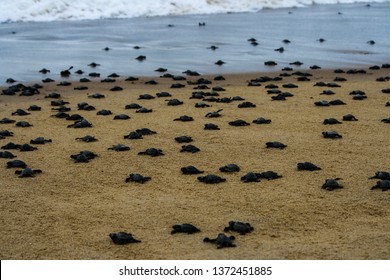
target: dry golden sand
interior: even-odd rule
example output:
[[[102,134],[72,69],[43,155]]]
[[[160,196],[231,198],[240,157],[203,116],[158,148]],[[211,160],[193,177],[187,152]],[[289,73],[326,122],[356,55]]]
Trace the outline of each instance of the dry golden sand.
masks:
[[[389,82],[376,82],[377,77],[390,75],[389,68],[357,75],[335,74],[331,71],[315,70],[310,82],[297,82],[294,76],[272,83],[280,85],[290,82],[298,84],[299,88],[285,90],[295,94],[285,101],[272,101],[264,87],[247,87],[247,80],[266,75],[274,77],[280,73],[254,73],[225,76],[226,80],[212,83],[226,88],[222,96],[240,96],[256,104],[256,108],[239,109],[237,101],[230,103],[210,103],[211,108],[194,108],[197,99],[189,99],[194,86],[188,85],[181,89],[171,89],[172,79],[156,78],[158,85],[145,85],[146,77],[134,82],[118,81],[114,84],[97,82],[84,84],[90,88],[86,91],[74,91],[75,83],[68,88],[46,83],[40,94],[32,97],[0,96],[0,118],[7,117],[31,122],[34,127],[20,128],[12,124],[1,124],[0,129],[10,129],[15,136],[0,141],[3,146],[10,141],[21,144],[39,136],[52,139],[53,143],[37,146],[38,150],[31,152],[12,151],[31,167],[42,169],[43,173],[33,178],[18,178],[14,169],[5,168],[7,159],[1,159],[0,180],[1,213],[0,220],[0,259],[390,259],[390,192],[369,190],[377,181],[367,179],[379,171],[390,171],[389,143],[390,125],[380,121],[390,116],[389,107],[384,107],[390,96],[380,92],[390,86]],[[250,222],[256,230],[242,237],[235,233],[237,247],[218,250],[214,245],[201,242],[204,237],[215,237],[232,220]],[[61,93],[62,99],[70,102],[71,113],[79,113],[93,124],[92,128],[66,128],[72,122],[52,117],[50,100],[43,97],[53,91]],[[228,179],[225,183],[209,185],[198,182],[197,175],[181,175],[180,167],[192,164],[208,174],[216,174]],[[239,178],[250,171],[262,172],[267,170],[277,171],[284,178],[256,183],[242,183]],[[115,114],[125,113],[131,116],[130,120],[113,120],[113,116],[97,116],[95,111],[77,111],[77,103],[86,101],[98,109],[109,109]],[[166,90],[185,103],[180,106],[167,106],[166,97],[152,100],[136,100],[141,93],[153,94]],[[141,243],[122,246],[112,244],[108,234],[117,231],[131,232]],[[336,96],[319,95],[326,88],[314,87],[316,81],[332,82],[335,76],[347,77],[348,81],[339,83],[343,87],[334,89]],[[175,142],[174,136],[190,135],[201,152],[193,154],[179,152],[182,144]],[[172,224],[192,223],[203,231],[192,235],[170,233]],[[146,136],[141,140],[127,140],[122,137],[135,129],[144,127],[157,131],[156,135]],[[87,163],[75,163],[69,156],[83,150],[91,150],[100,156]],[[360,121],[330,126],[321,124],[325,118],[334,117],[340,120],[347,113],[353,113]],[[343,190],[327,191],[321,188],[326,178],[342,177]],[[134,172],[153,177],[145,184],[125,183],[126,176]],[[323,168],[320,172],[297,171],[296,164],[303,161],[310,161]],[[18,108],[27,109],[32,103],[42,106],[42,112],[33,112],[28,116],[10,116]],[[131,110],[125,110],[124,106],[132,101],[152,109],[154,113],[138,114]],[[313,106],[315,101],[341,99],[348,105],[324,107]],[[159,157],[142,156],[137,153],[151,147],[162,149],[166,155]],[[218,168],[229,163],[237,163],[242,171],[232,174],[221,173]],[[365,91],[368,98],[362,101],[354,101],[348,92],[358,89]],[[323,139],[321,132],[334,129],[343,135],[342,139]],[[264,148],[267,141],[281,141],[289,146],[284,150]],[[106,149],[117,143],[129,144],[131,151],[117,152]],[[230,127],[227,122],[242,119],[252,124],[245,127]],[[87,134],[95,136],[99,142],[87,143],[74,140]],[[267,125],[257,125],[250,122],[259,117],[271,118],[273,123]],[[205,117],[205,113],[223,108],[222,117],[210,119]],[[218,123],[220,131],[204,131],[204,123]],[[194,122],[178,122],[172,120],[182,115],[194,117]],[[103,99],[90,99],[86,95],[99,92],[107,96]],[[116,84],[125,89],[119,92],[108,91]],[[187,77],[193,81],[199,77]]]

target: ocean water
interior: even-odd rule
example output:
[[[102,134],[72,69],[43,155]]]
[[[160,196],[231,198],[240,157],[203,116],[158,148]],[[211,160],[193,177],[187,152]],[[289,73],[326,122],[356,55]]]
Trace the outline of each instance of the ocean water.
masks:
[[[301,6],[306,1],[249,1],[222,0],[218,1],[191,1],[198,4],[186,10],[182,9],[185,3],[189,5],[190,1],[122,1],[118,0],[106,1],[43,1],[13,0],[0,2],[0,18],[4,23],[0,24],[0,85],[4,85],[7,78],[12,78],[21,82],[39,81],[48,77],[59,80],[61,71],[72,66],[74,71],[80,69],[87,73],[98,72],[104,77],[114,72],[124,76],[154,76],[159,74],[153,70],[162,67],[167,68],[169,73],[177,75],[188,69],[200,72],[202,74],[277,71],[297,60],[305,63],[298,69],[306,69],[315,64],[323,68],[371,66],[375,64],[390,63],[390,42],[388,38],[390,27],[390,2],[378,3],[371,3],[369,7],[364,3],[320,5],[307,5],[297,8],[283,8],[283,5]],[[134,7],[144,7],[130,16],[123,7],[123,14],[114,16],[114,12],[103,16],[103,5],[108,2],[118,4],[132,2]],[[96,3],[94,10],[82,9],[71,17],[63,16],[69,14],[82,4],[88,7]],[[162,15],[156,16],[146,10],[153,2]],[[181,6],[181,12],[164,9],[168,2],[173,2],[169,6]],[[213,12],[202,13],[200,7],[213,6]],[[274,67],[265,66],[264,61],[273,60],[279,64]],[[252,37],[257,39],[258,45],[253,47],[247,40]],[[38,72],[44,67],[52,71],[44,76]],[[94,69],[87,66],[93,61],[101,65]],[[142,62],[134,59],[140,55],[146,55],[146,60]],[[261,9],[265,4],[273,5],[274,9]],[[227,63],[221,66],[214,64],[219,59]],[[21,10],[12,11],[18,7],[25,10],[24,16],[20,16]],[[213,45],[219,47],[214,52],[208,48]],[[292,42],[288,45],[281,42],[286,38]],[[286,50],[282,53],[274,50],[281,47]],[[74,74],[70,79],[78,79],[82,77]],[[8,12],[3,11],[4,5],[8,5]],[[318,38],[324,38],[326,42],[320,43]],[[376,44],[368,44],[368,40],[373,40]],[[103,51],[107,46],[110,51]],[[10,13],[16,17],[11,19]],[[197,25],[204,22],[205,26]]]

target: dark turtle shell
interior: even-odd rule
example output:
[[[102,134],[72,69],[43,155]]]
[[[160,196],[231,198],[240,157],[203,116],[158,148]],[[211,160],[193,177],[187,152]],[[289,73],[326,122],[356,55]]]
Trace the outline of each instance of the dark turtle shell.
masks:
[[[381,189],[382,191],[386,191],[390,190],[390,180],[380,180],[382,181],[377,181],[376,185],[371,188],[371,190],[377,189]]]
[[[132,173],[126,178],[125,182],[131,182],[129,181],[140,183],[142,184],[152,179],[150,178],[152,177],[147,177],[137,173]]]
[[[224,228],[225,233],[226,232],[231,231],[235,231],[241,234],[242,235],[246,235],[244,234],[249,233],[255,229],[248,223],[241,222],[237,221],[230,221],[228,226]]]
[[[297,165],[297,169],[300,170],[305,170],[310,171],[321,170],[321,168],[310,162],[301,162],[303,163],[298,163]]]
[[[329,190],[327,191],[332,191],[336,189],[343,188],[343,186],[338,183],[338,180],[340,180],[340,178],[335,178],[337,179],[326,179],[324,184],[322,185],[322,189]]]
[[[217,245],[217,249],[220,249],[226,247],[236,247],[236,245],[232,242],[236,239],[235,238],[234,236],[227,237],[224,233],[219,233],[216,239],[211,239],[207,237],[202,241],[207,242],[214,243]]]
[[[198,232],[200,232],[200,229],[191,224],[185,223],[186,224],[174,225],[172,226],[173,230],[172,229],[171,234],[182,233],[192,234]]]
[[[209,175],[197,177],[197,179],[201,182],[208,184],[214,184],[224,182],[226,181],[226,179],[221,177],[217,175],[211,174],[209,174]]]
[[[274,148],[283,149],[287,147],[288,146],[282,143],[277,141],[272,141],[274,142],[266,142],[266,147],[269,148]]]
[[[205,172],[203,171],[201,171],[196,168],[197,167],[191,166],[185,166],[187,167],[182,167],[181,170],[183,174],[201,174]]]
[[[240,171],[240,167],[237,164],[231,163],[232,164],[228,164],[219,168],[220,171],[223,172],[231,173],[234,172],[238,172]]]
[[[255,174],[257,173],[252,172],[248,172],[247,174],[241,177],[241,181],[245,182],[243,183],[254,182],[260,182],[260,178]]]
[[[137,243],[141,242],[140,240],[136,240],[132,235],[132,234],[125,232],[116,232],[114,233],[110,233],[109,236],[113,242],[115,244],[119,245],[123,245],[131,243]]]

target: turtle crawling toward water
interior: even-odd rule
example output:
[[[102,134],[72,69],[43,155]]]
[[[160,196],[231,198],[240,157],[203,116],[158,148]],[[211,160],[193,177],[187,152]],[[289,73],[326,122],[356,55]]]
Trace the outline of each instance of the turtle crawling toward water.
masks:
[[[98,156],[98,155],[90,151],[86,150],[84,150],[77,154],[71,155],[70,157],[75,160],[76,163],[80,163],[80,162],[84,163],[88,162],[92,159],[93,159]]]
[[[24,162],[20,160],[15,160],[7,162],[7,168],[26,168],[27,166],[28,165]]]
[[[229,125],[234,126],[248,126],[251,124],[243,120],[239,119],[240,120],[237,120],[229,122]]]
[[[204,176],[200,176],[196,178],[201,182],[208,184],[215,184],[223,182],[227,181],[226,180],[226,179],[221,177],[217,175],[211,174]]]
[[[334,118],[328,118],[324,120],[323,123],[325,125],[341,124],[343,122],[341,122]]]
[[[195,120],[192,118],[194,117],[186,116],[188,115],[185,115],[181,116],[179,118],[175,118],[174,121],[179,121],[186,122]]]
[[[30,144],[37,144],[41,145],[43,144],[52,142],[52,140],[50,139],[46,139],[43,137],[37,137],[37,138],[30,140]]]
[[[131,182],[129,181],[140,183],[142,184],[152,179],[150,178],[152,177],[147,177],[137,173],[132,173],[126,178],[125,182]]]
[[[282,176],[277,173],[273,171],[264,171],[266,172],[256,173],[257,178],[258,177],[259,178],[271,180],[281,178]]]
[[[343,186],[338,183],[338,180],[341,180],[341,178],[336,178],[334,179],[326,179],[324,184],[322,185],[322,189],[329,190],[327,191],[332,191],[336,189],[343,188]]]
[[[177,136],[179,137],[175,137],[175,141],[179,143],[188,143],[193,141],[192,137],[188,136]]]
[[[321,170],[321,168],[310,162],[305,162],[301,163],[298,163],[297,165],[297,169],[300,170],[306,170],[310,171]]]
[[[4,158],[11,159],[16,157],[15,155],[8,151],[0,151],[0,158]]]
[[[374,174],[376,175],[369,178],[370,179],[375,179],[386,180],[390,180],[390,172],[380,171],[379,171]]]
[[[114,244],[121,245],[132,243],[137,243],[141,242],[140,240],[136,240],[132,235],[132,234],[125,232],[118,232],[114,233],[110,233],[109,236],[110,237]]]
[[[230,221],[228,227],[225,227],[224,230],[226,232],[231,231],[235,231],[241,234],[242,235],[246,235],[244,234],[249,233],[255,229],[248,223],[245,223],[237,221]]]
[[[186,175],[193,174],[201,174],[205,172],[203,171],[201,171],[195,167],[190,165],[191,166],[186,166],[181,168],[182,173]]]
[[[188,152],[195,153],[200,151],[201,150],[197,147],[193,145],[183,145],[180,151],[181,152]]]
[[[228,164],[219,168],[219,169],[221,172],[225,172],[229,173],[236,172],[240,171],[240,167],[237,165],[233,163],[229,164]]]
[[[158,156],[164,155],[163,151],[160,149],[153,148],[149,148],[142,152],[139,152],[138,155],[148,155],[153,157]]]
[[[256,173],[252,172],[248,172],[247,174],[241,177],[241,181],[245,182],[243,183],[254,182],[260,182],[260,178],[258,177]]]
[[[342,138],[342,135],[341,135],[335,131],[324,131],[326,132],[322,132],[323,137],[326,138],[336,139],[337,138]]]
[[[42,170],[36,169],[32,169],[28,167],[27,167],[22,170],[19,170],[15,171],[15,174],[18,174],[20,178],[29,177],[35,177],[35,173],[36,174],[42,173]]]
[[[83,137],[75,138],[75,140],[80,140],[86,142],[92,142],[99,141],[93,136],[87,135]]]
[[[270,124],[271,122],[271,120],[270,119],[266,119],[262,117],[260,117],[252,121],[252,123],[259,124]]]
[[[381,189],[382,191],[386,191],[390,190],[390,180],[380,180],[382,181],[377,181],[376,185],[371,188],[371,190],[377,189]]]
[[[211,239],[207,237],[203,239],[203,242],[215,243],[217,245],[217,249],[220,249],[226,247],[236,247],[236,245],[232,242],[236,239],[235,238],[234,236],[227,237],[224,233],[219,233],[216,239]]]
[[[220,130],[219,126],[215,124],[211,123],[208,123],[204,125],[204,129],[207,130]]]
[[[126,151],[130,150],[130,147],[123,144],[119,144],[115,145],[111,146],[113,147],[108,148],[108,150],[121,151]]]
[[[143,139],[143,138],[142,134],[139,133],[135,131],[130,132],[127,136],[126,134],[124,137],[124,139]]]
[[[200,232],[200,229],[191,224],[185,223],[186,224],[174,225],[172,226],[173,230],[172,229],[171,234],[182,233],[192,234],[198,232]]]
[[[220,112],[224,109],[219,109],[219,110],[212,112],[208,112],[205,116],[205,117],[212,118],[220,117],[221,116]]]
[[[358,120],[355,116],[351,114],[348,114],[343,116],[343,121],[358,121]]]
[[[266,142],[266,148],[274,148],[283,149],[287,147],[288,146],[282,143],[277,141],[272,141],[274,142]]]
[[[77,121],[74,122],[76,123],[66,126],[69,128],[81,128],[92,127],[92,125],[88,120],[84,119]]]

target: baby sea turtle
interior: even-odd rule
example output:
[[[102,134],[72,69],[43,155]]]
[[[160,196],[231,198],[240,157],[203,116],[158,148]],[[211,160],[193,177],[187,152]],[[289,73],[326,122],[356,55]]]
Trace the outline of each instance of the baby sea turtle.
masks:
[[[348,114],[343,116],[343,121],[358,121],[358,119],[354,116],[352,114]]]
[[[335,131],[324,131],[326,132],[322,132],[323,137],[326,138],[336,139],[337,138],[342,138],[342,135],[341,135]]]
[[[188,143],[193,141],[192,137],[188,136],[177,136],[179,137],[175,137],[175,141],[179,143]]]
[[[26,121],[19,121],[18,123],[17,121],[15,125],[19,127],[30,127],[33,125]]]
[[[142,128],[140,129],[136,129],[136,132],[141,134],[142,135],[149,135],[156,134],[157,132],[150,130],[152,129],[146,128]]]
[[[80,140],[86,142],[93,142],[98,140],[93,136],[87,135],[86,136],[77,138],[74,139],[76,140]]]
[[[321,170],[321,168],[310,162],[301,162],[303,163],[298,163],[297,165],[297,169],[300,170],[306,170],[310,171]]]
[[[245,182],[243,183],[254,182],[260,182],[260,178],[258,177],[256,173],[252,172],[248,172],[247,174],[241,177],[241,181]]]
[[[51,93],[45,96],[45,98],[52,98],[57,99],[61,97],[61,94],[54,92]]]
[[[126,151],[130,150],[130,147],[127,146],[123,144],[118,144],[113,146],[109,148],[108,149],[108,150],[121,151]]]
[[[228,123],[229,125],[234,126],[248,126],[251,124],[243,120],[239,119],[239,120],[232,121]]]
[[[142,108],[142,106],[136,103],[129,103],[131,104],[127,104],[125,107],[125,109],[138,109]]]
[[[226,181],[226,179],[221,177],[217,175],[211,174],[209,174],[209,175],[197,177],[197,179],[201,182],[208,184],[214,184],[224,182]]]
[[[209,107],[211,106],[203,102],[197,102],[195,105],[196,108],[202,108]]]
[[[324,120],[323,123],[325,125],[341,124],[341,122],[334,118],[328,118]]]
[[[390,117],[388,118],[382,119],[381,121],[385,123],[390,123]]]
[[[195,153],[200,151],[200,149],[193,145],[183,145],[180,151],[181,152],[186,152]]]
[[[390,172],[380,171],[379,171],[374,174],[376,175],[369,178],[370,179],[375,179],[386,180],[390,180]]]
[[[13,132],[12,132],[8,130],[4,130],[0,131],[0,136],[7,137],[13,136]]]
[[[170,106],[176,106],[184,104],[184,102],[177,99],[169,99],[167,105]]]
[[[29,115],[31,114],[27,112],[22,109],[17,109],[16,111],[12,113],[12,115],[16,115],[21,116]]]
[[[259,124],[267,124],[271,123],[271,120],[270,119],[266,119],[262,117],[260,117],[252,121],[252,123]]]
[[[37,138],[30,140],[30,144],[36,144],[41,145],[43,144],[52,142],[52,140],[50,139],[46,139],[43,137],[37,137]]]
[[[246,235],[244,234],[249,233],[255,229],[248,223],[241,222],[237,221],[230,221],[228,226],[224,228],[225,233],[226,232],[231,231],[235,231],[241,234],[242,235]]]
[[[8,151],[0,151],[0,158],[4,158],[11,159],[16,157],[15,155]]]
[[[181,168],[182,173],[186,175],[191,174],[191,175],[194,174],[201,174],[205,172],[203,171],[198,170],[196,167],[189,165],[191,166],[186,166]]]
[[[17,121],[8,118],[4,118],[0,120],[0,124],[7,124],[14,123]]]
[[[7,145],[1,146],[1,149],[10,150],[15,149],[13,150],[20,149],[21,145],[20,144],[16,144],[12,142],[8,142],[10,143],[5,144]]]
[[[28,107],[27,111],[41,111],[42,109],[43,108],[37,105],[30,105],[32,106]]]
[[[153,109],[150,109],[143,107],[141,108],[137,110],[136,109],[136,113],[149,113],[153,112]]]
[[[7,162],[7,168],[26,168],[27,166],[28,165],[24,162],[20,160],[15,160]]]
[[[174,225],[172,226],[173,230],[172,229],[171,234],[182,233],[192,234],[198,232],[200,232],[200,229],[191,224],[185,223],[186,224]]]
[[[152,177],[147,177],[137,173],[132,173],[126,178],[125,182],[131,182],[129,181],[140,183],[142,184],[152,179],[150,178]]]
[[[111,110],[103,109],[101,110],[100,110],[95,114],[97,115],[101,115],[105,116],[108,115],[112,115],[112,111]]]
[[[125,114],[118,114],[120,115],[115,115],[114,118],[114,120],[125,120],[130,119],[130,116],[129,116]]]
[[[131,132],[127,135],[124,136],[124,139],[143,139],[143,138],[142,134],[139,133],[135,131]]]
[[[65,119],[67,120],[71,120],[76,121],[82,120],[85,118],[79,114],[73,114],[69,116]]]
[[[90,98],[99,99],[105,98],[105,95],[104,95],[100,93],[95,93],[87,96]]]
[[[81,128],[92,127],[92,125],[88,120],[84,119],[77,121],[74,122],[76,123],[66,126],[69,128],[73,127],[74,128]]]
[[[42,170],[36,169],[32,169],[27,167],[22,170],[19,170],[15,171],[15,174],[18,174],[20,178],[27,177],[35,177],[35,174],[42,173]]]
[[[340,188],[344,188],[338,182],[338,180],[341,180],[341,178],[337,178],[333,179],[326,179],[324,184],[322,186],[323,189],[330,191]]]
[[[234,172],[238,172],[240,171],[240,167],[237,164],[231,163],[232,164],[228,164],[219,168],[220,171],[223,172],[231,173]]]
[[[382,181],[377,181],[376,185],[371,188],[371,190],[377,189],[381,189],[382,191],[386,191],[390,190],[390,180],[380,180]]]
[[[181,116],[179,118],[175,118],[174,121],[179,121],[186,122],[195,120],[192,118],[194,117],[186,116],[188,115],[185,115]]]
[[[97,109],[93,106],[85,102],[82,102],[77,104],[78,108],[78,110],[91,111],[95,110]]]
[[[211,239],[207,237],[202,240],[205,242],[215,243],[217,245],[217,249],[220,249],[224,247],[236,247],[236,245],[232,242],[236,239],[235,238],[234,236],[227,237],[224,233],[219,233],[216,239]]]
[[[137,243],[141,242],[140,240],[136,240],[132,235],[132,234],[125,232],[117,232],[115,233],[110,233],[109,236],[113,242],[115,244],[119,245],[123,245],[131,243]]]
[[[204,129],[207,130],[220,130],[220,127],[219,129],[218,125],[212,123],[208,123],[204,125]]]
[[[20,148],[19,148],[21,152],[29,151],[33,151],[39,149],[28,144],[23,144],[23,146],[22,144]]]
[[[86,150],[84,150],[77,154],[69,156],[76,161],[74,162],[79,163],[81,162],[84,163],[88,162],[92,159],[93,159],[98,156],[98,155],[90,151]]]
[[[254,103],[247,101],[239,104],[238,105],[237,107],[240,108],[255,108],[256,106]]]
[[[150,94],[141,94],[140,96],[139,94],[138,100],[144,100],[142,99],[147,100],[153,99],[156,97]]]
[[[149,148],[142,152],[139,152],[138,155],[148,155],[153,157],[158,156],[164,155],[163,151],[160,149],[153,148]]]
[[[220,112],[224,109],[219,109],[219,110],[212,112],[207,113],[205,116],[205,117],[212,118],[220,117],[221,116]]]
[[[288,146],[282,143],[277,141],[272,141],[274,142],[266,142],[266,148],[274,148],[283,149],[287,147]]]
[[[266,172],[256,173],[257,178],[258,177],[259,178],[271,180],[281,178],[282,176],[277,173],[273,171],[264,171]]]

